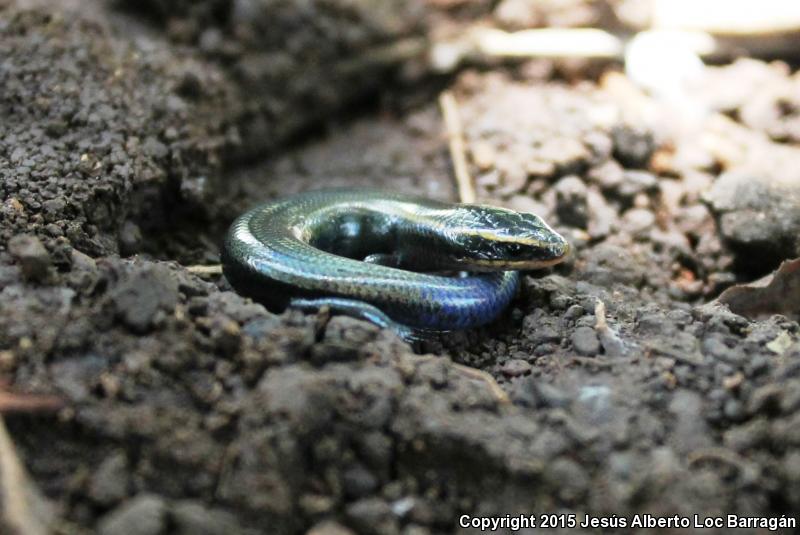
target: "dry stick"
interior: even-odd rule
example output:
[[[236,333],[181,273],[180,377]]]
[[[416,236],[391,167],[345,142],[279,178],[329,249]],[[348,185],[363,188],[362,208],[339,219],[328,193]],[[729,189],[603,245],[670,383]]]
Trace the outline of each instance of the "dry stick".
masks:
[[[484,382],[487,386],[492,394],[499,403],[504,404],[509,404],[511,403],[508,395],[496,381],[492,375],[485,371],[475,368],[457,363],[453,363],[454,369],[466,377],[478,380]]]
[[[7,391],[1,383],[0,385],[0,415],[15,413],[52,413],[61,410],[65,405],[65,401],[57,396],[29,394],[18,394]]]
[[[0,416],[0,526],[6,526],[11,532],[29,535],[46,535],[51,532],[50,527],[54,523],[55,515],[51,506],[28,476],[22,463],[19,458],[3,421]]]
[[[186,266],[186,270],[193,274],[197,275],[201,277],[206,277],[217,276],[222,274],[222,268],[221,264],[217,264],[213,265],[196,265]]]
[[[66,404],[65,400],[57,396],[44,394],[39,394],[17,393],[10,390],[10,385],[8,380],[4,378],[0,378],[0,416],[13,413],[54,413],[64,408]]]
[[[496,28],[477,27],[465,32],[457,39],[435,41],[430,45],[429,60],[431,68],[438,72],[454,72],[464,60],[487,62],[497,58],[587,58],[622,59],[624,54],[624,43],[622,38],[600,29],[537,29],[508,32]]]
[[[451,157],[458,189],[460,202],[473,203],[476,199],[476,192],[468,168],[463,130],[456,99],[450,91],[444,91],[440,96],[439,101],[446,127]],[[485,371],[457,363],[452,363],[454,370],[466,377],[480,381],[486,384],[492,394],[500,404],[509,404],[510,400],[507,394],[491,375]]]
[[[454,362],[448,359],[452,369],[464,377],[482,382],[486,384],[490,392],[497,401],[501,404],[511,404],[510,400],[507,394],[491,375],[488,372],[475,368]],[[443,358],[433,355],[421,355],[416,358],[416,363],[431,362]]]
[[[451,91],[444,91],[440,96],[439,101],[447,130],[450,152],[459,194],[460,202],[473,203],[476,199],[475,189],[468,168],[463,130],[457,103]],[[500,404],[509,404],[510,400],[507,394],[490,374],[482,370],[456,363],[453,363],[453,368],[465,377],[478,380],[486,384],[492,394]]]
[[[697,18],[696,0],[687,0],[688,8],[682,13],[671,13],[655,18],[650,28],[644,28],[637,35],[652,33],[669,37],[669,42],[683,49],[692,50],[702,58],[717,59],[739,57],[743,49],[749,55],[773,57],[797,57],[800,23],[800,7],[791,6],[783,0],[767,0],[771,2],[783,2],[787,10],[768,13],[760,6],[753,8],[762,12],[763,17],[754,17],[744,10],[728,14],[725,9],[705,11],[722,15],[702,21]],[[457,39],[432,41],[428,55],[430,67],[437,72],[449,73],[454,71],[465,61],[486,63],[498,58],[575,58],[623,61],[630,36],[596,28],[553,29],[531,29],[509,32],[494,28],[478,27],[463,32]],[[728,3],[735,2],[752,6],[752,0],[714,0]],[[678,7],[676,0],[663,0],[664,5]]]
[[[469,174],[462,125],[456,100],[450,91],[444,91],[440,96],[439,101],[446,127],[451,157],[458,189],[460,202],[473,203],[476,199],[475,189]]]
[[[624,52],[624,44],[622,38],[603,30],[592,28],[562,29],[533,29],[508,32],[491,28],[478,28],[471,35],[474,44],[481,53],[489,57],[511,57],[598,58],[612,59],[621,58]]]

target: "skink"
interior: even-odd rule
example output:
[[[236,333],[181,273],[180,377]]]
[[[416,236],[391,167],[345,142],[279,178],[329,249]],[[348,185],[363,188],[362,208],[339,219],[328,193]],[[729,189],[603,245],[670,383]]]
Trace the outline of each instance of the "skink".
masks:
[[[228,231],[222,250],[223,273],[237,291],[276,309],[292,306],[307,309],[329,307],[332,311],[366,319],[384,327],[392,328],[407,340],[423,338],[432,331],[450,331],[478,326],[494,320],[511,301],[519,282],[518,271],[550,266],[561,262],[569,252],[569,243],[537,216],[486,205],[446,203],[399,193],[364,189],[318,190],[258,206],[236,219]],[[452,277],[441,272],[466,272]]]

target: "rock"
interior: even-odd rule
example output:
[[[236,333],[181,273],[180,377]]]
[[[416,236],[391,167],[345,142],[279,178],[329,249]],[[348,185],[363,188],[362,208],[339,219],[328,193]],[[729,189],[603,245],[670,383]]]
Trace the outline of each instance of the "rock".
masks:
[[[496,191],[500,195],[510,195],[519,192],[524,189],[528,181],[528,174],[524,169],[512,164],[507,164],[505,170],[500,174],[501,187]]]
[[[314,525],[305,535],[354,535],[356,533],[336,522],[327,520]]]
[[[600,342],[594,329],[586,326],[576,328],[571,336],[571,340],[573,347],[578,354],[589,356],[594,356],[600,351]]]
[[[787,453],[783,460],[783,465],[782,472],[789,483],[789,490],[788,495],[790,500],[794,503],[800,502],[800,452],[795,451],[793,452]]]
[[[544,344],[537,345],[533,351],[533,355],[537,357],[551,355],[558,351],[558,345],[551,343],[542,343]]]
[[[36,282],[44,282],[49,276],[52,262],[49,253],[42,243],[37,237],[30,235],[17,235],[9,240],[8,247],[11,254],[19,263],[23,276],[27,279]]]
[[[427,528],[416,524],[407,524],[403,530],[402,535],[431,535],[431,531]]]
[[[372,432],[362,433],[359,442],[359,450],[360,456],[368,466],[374,469],[379,470],[388,466],[392,455],[393,443],[391,439],[380,431],[373,431]]]
[[[735,422],[741,421],[746,417],[746,412],[741,401],[731,398],[730,398],[725,401],[723,409],[723,415],[729,420]]]
[[[500,23],[509,28],[514,29],[522,29],[539,27],[543,25],[542,14],[534,2],[523,0],[502,0],[497,6],[494,11],[494,15]]]
[[[668,409],[675,417],[673,432],[671,436],[675,449],[682,454],[686,454],[692,451],[708,447],[711,443],[710,436],[711,432],[703,416],[703,398],[695,392],[679,388],[674,394],[669,404]]]
[[[585,385],[580,388],[577,394],[573,411],[582,421],[587,422],[594,426],[607,423],[613,421],[615,413],[615,405],[612,399],[612,392],[608,385]]]
[[[566,408],[572,403],[572,397],[570,393],[554,385],[538,380],[532,376],[528,376],[517,382],[516,386],[512,392],[512,398],[515,403],[525,406],[535,408]]]
[[[617,189],[624,179],[625,171],[619,163],[610,159],[597,166],[592,168],[587,174],[587,178],[590,182],[599,186],[604,190],[608,191]]]
[[[92,395],[90,385],[96,381],[106,368],[107,362],[98,355],[88,355],[84,357],[61,360],[53,365],[54,383],[71,403],[82,403],[88,401]]]
[[[582,268],[584,272],[583,279],[599,286],[610,286],[616,283],[637,286],[645,280],[646,274],[646,266],[632,249],[610,244],[602,243],[593,248],[594,255],[588,259],[586,266]]]
[[[656,220],[655,215],[652,211],[640,208],[633,208],[624,213],[622,224],[622,228],[633,235],[639,235],[649,230],[654,224]]]
[[[118,317],[134,332],[143,333],[149,330],[157,313],[162,310],[173,311],[178,299],[178,293],[177,284],[171,275],[168,269],[162,266],[153,265],[145,268],[137,268],[131,276],[117,287],[113,293],[112,300]]]
[[[765,178],[729,171],[719,177],[704,197],[717,220],[722,238],[734,253],[737,265],[742,269],[756,273],[763,273],[775,267],[784,259],[800,256],[800,183],[791,185],[771,181]]]
[[[169,148],[162,143],[154,137],[148,137],[142,145],[142,149],[144,150],[144,153],[156,159],[165,158],[169,152]]]
[[[390,505],[385,501],[379,498],[365,498],[349,505],[346,510],[347,517],[352,523],[354,528],[360,533],[379,535],[394,535],[399,533],[398,523],[393,513]]]
[[[558,181],[554,187],[556,194],[556,199],[557,203],[556,212],[558,216],[563,224],[580,228],[586,228],[588,220],[587,195],[587,187],[577,176],[568,176]]]
[[[708,355],[720,361],[736,365],[741,363],[744,359],[744,355],[740,355],[740,351],[728,347],[725,343],[722,335],[715,333],[711,333],[702,340],[701,348],[704,355]]]
[[[97,503],[106,506],[119,502],[127,496],[128,491],[129,479],[127,469],[128,465],[126,455],[121,452],[115,452],[103,460],[103,461],[94,473],[89,485],[88,495]]]
[[[141,248],[143,238],[142,233],[138,225],[131,221],[126,221],[122,226],[119,233],[119,241],[120,251],[122,255],[129,256],[137,253]]]
[[[343,487],[346,494],[352,497],[362,497],[372,494],[378,487],[379,483],[377,479],[370,471],[360,464],[357,464],[345,470],[343,477]]]
[[[554,310],[566,310],[567,308],[573,301],[572,297],[564,295],[551,294],[549,302],[550,307]]]
[[[179,535],[235,535],[243,532],[234,515],[222,510],[210,508],[201,502],[190,500],[185,500],[177,503],[171,507],[170,516],[175,530],[170,532]]]
[[[483,171],[487,171],[493,167],[497,156],[496,151],[493,145],[484,141],[476,141],[471,147],[472,160],[479,169]]]
[[[335,505],[334,499],[330,496],[325,495],[308,493],[300,496],[297,503],[298,503],[300,510],[304,515],[318,517],[329,514],[333,509]]]
[[[578,304],[574,304],[569,307],[564,314],[564,319],[569,320],[575,320],[581,317],[586,312],[582,306]]]
[[[241,330],[238,323],[224,316],[221,315],[213,317],[210,323],[210,338],[222,355],[233,355],[238,351],[241,343]]]
[[[610,205],[608,203],[603,195],[593,187],[588,190],[587,199],[588,218],[587,230],[590,236],[595,239],[604,237],[611,233],[617,221],[617,210]]]
[[[527,319],[531,317],[529,316],[524,319],[523,327],[526,332],[527,337],[536,345],[551,342],[559,342],[561,338],[561,334],[556,329],[549,325],[537,325]]]
[[[45,201],[41,204],[45,212],[49,215],[56,215],[62,213],[66,206],[66,203],[64,199],[60,198],[56,198]]]
[[[658,182],[656,178],[652,173],[636,170],[627,170],[623,172],[622,179],[616,190],[621,197],[631,199],[639,193],[646,193],[654,191],[658,187]]]
[[[95,260],[89,256],[75,249],[71,249],[71,262],[73,270],[92,272],[96,270],[97,266]]]
[[[501,369],[502,373],[508,377],[516,377],[525,375],[531,371],[532,367],[527,361],[515,358],[506,362]]]
[[[747,411],[749,415],[777,413],[780,411],[781,403],[784,393],[783,385],[769,384],[755,390],[749,400],[747,406]]]
[[[563,136],[557,136],[544,140],[538,149],[538,157],[542,160],[553,163],[556,167],[558,173],[564,175],[571,173],[579,173],[584,170],[591,156],[590,152],[582,142],[571,137]]]
[[[185,178],[181,181],[180,190],[182,200],[199,212],[203,212],[210,188],[206,176],[194,176]]]
[[[116,508],[102,517],[98,523],[98,534],[103,535],[158,535],[164,532],[166,525],[166,505],[160,497],[149,494],[141,494]]]
[[[550,211],[546,205],[536,201],[527,195],[514,195],[506,202],[505,206],[510,209],[520,212],[532,213],[537,215],[548,221],[550,217]]]
[[[762,418],[758,418],[746,422],[740,425],[730,427],[723,435],[723,443],[725,447],[733,450],[742,453],[762,445],[770,444],[773,439],[771,433],[770,424],[768,420]]]
[[[652,155],[655,150],[655,143],[652,134],[649,130],[639,129],[629,125],[616,126],[612,131],[612,137],[614,148],[614,157],[626,167],[639,169],[646,168]]]
[[[558,495],[561,500],[567,503],[574,503],[586,494],[591,485],[591,480],[585,468],[576,462],[572,460],[564,458],[559,458],[554,461],[551,469],[548,473],[550,479],[554,485],[558,490]]]

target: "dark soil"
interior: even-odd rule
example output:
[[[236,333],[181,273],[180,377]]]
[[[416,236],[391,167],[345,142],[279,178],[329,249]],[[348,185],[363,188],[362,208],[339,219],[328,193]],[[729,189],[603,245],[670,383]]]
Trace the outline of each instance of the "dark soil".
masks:
[[[273,533],[416,535],[457,532],[458,516],[552,513],[793,515],[800,507],[800,329],[796,317],[745,318],[711,302],[723,289],[771,272],[782,260],[800,256],[800,78],[783,65],[746,60],[709,70],[695,96],[709,115],[688,127],[667,110],[648,115],[612,65],[602,76],[575,81],[578,66],[537,61],[488,70],[467,70],[446,83],[458,97],[473,174],[482,200],[540,214],[571,240],[576,253],[556,270],[531,273],[508,313],[488,328],[444,337],[418,355],[391,333],[349,318],[274,313],[232,292],[223,279],[199,279],[184,266],[218,262],[220,237],[233,217],[260,201],[329,185],[372,185],[455,201],[451,162],[433,90],[442,81],[426,76],[413,47],[431,31],[487,15],[512,28],[514,1],[491,13],[489,3],[326,1],[241,1],[167,2],[80,2],[81,9],[0,7],[0,377],[11,393],[56,394],[65,406],[56,413],[7,413],[4,420],[34,482],[56,507],[58,533],[121,535]],[[584,6],[573,18],[530,11],[528,25],[593,23],[601,16]]]

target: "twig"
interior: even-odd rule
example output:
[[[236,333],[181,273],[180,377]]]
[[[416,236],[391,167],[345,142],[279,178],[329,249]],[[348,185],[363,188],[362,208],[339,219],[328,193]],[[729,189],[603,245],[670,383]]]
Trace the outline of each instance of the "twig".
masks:
[[[222,267],[220,263],[215,265],[198,265],[186,266],[186,270],[195,275],[202,277],[209,277],[218,276],[222,274]]]
[[[593,59],[601,61],[623,60],[631,39],[629,35],[611,33],[605,30],[585,28],[569,29],[531,29],[509,32],[494,28],[479,27],[465,31],[457,39],[443,40],[432,43],[428,56],[431,67],[438,72],[454,72],[463,61],[485,63],[504,58],[570,58]],[[662,36],[662,46],[674,45],[682,50],[690,50],[701,57],[712,60],[739,57],[744,50],[747,55],[761,57],[797,57],[798,33],[800,26],[799,8],[789,7],[794,13],[781,14],[775,13],[766,18],[749,17],[745,12],[736,13],[737,19],[700,21],[695,19],[678,21],[674,24],[665,20],[673,16],[657,17],[652,26],[635,35],[657,34]],[[693,2],[687,12],[691,18],[698,13]],[[712,10],[708,13],[724,13],[725,9]],[[789,4],[785,0],[770,0]],[[742,0],[752,5],[751,0]],[[726,3],[732,0],[720,0]]]
[[[450,91],[444,91],[440,96],[439,101],[446,127],[451,157],[458,189],[460,202],[473,203],[477,199],[473,183],[468,170],[465,145],[462,126],[457,103],[454,97]]]
[[[465,376],[485,383],[488,387],[490,391],[499,403],[504,404],[510,404],[510,400],[507,394],[490,374],[484,371],[457,363],[453,363],[454,369]]]
[[[595,306],[595,319],[596,317],[595,329],[599,331],[603,331],[608,329],[607,321],[606,316],[606,308],[605,304],[601,299],[597,299]]]
[[[433,69],[439,72],[453,72],[463,61],[468,60],[486,63],[498,58],[595,58],[605,60],[613,59],[617,60],[622,59],[624,51],[623,39],[608,32],[598,29],[532,29],[513,32],[508,32],[495,28],[477,27],[467,31],[461,36],[455,39],[437,41],[432,44],[429,54],[429,61]]]
[[[595,331],[597,332],[606,355],[616,357],[624,356],[627,352],[626,344],[608,324],[606,314],[606,308],[605,303],[601,300],[597,298],[595,306],[595,315],[596,319],[595,326]]]
[[[513,57],[598,58],[617,59],[622,57],[624,45],[620,38],[604,30],[587,28],[577,29],[535,29],[523,30],[511,33],[496,29],[480,28],[475,31],[473,38],[479,51],[489,57]]]
[[[486,384],[492,394],[499,403],[504,404],[510,404],[510,400],[507,394],[497,382],[491,374],[482,370],[454,362],[449,360],[452,369],[461,375],[470,379],[477,380]],[[432,355],[422,355],[415,358],[415,363],[431,362],[442,358]]]
[[[8,392],[0,383],[0,415],[14,413],[27,413],[56,412],[65,406],[64,400],[55,396],[45,395],[19,394]]]
[[[30,480],[17,454],[3,422],[0,417],[0,526],[4,526],[13,533],[36,535],[45,535],[50,532],[49,527],[53,524],[54,516],[53,509]]]

